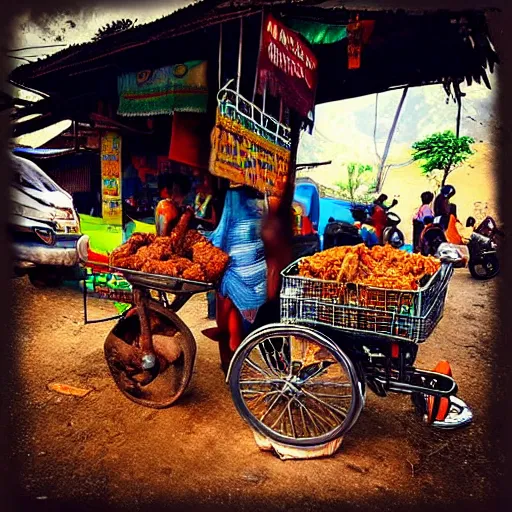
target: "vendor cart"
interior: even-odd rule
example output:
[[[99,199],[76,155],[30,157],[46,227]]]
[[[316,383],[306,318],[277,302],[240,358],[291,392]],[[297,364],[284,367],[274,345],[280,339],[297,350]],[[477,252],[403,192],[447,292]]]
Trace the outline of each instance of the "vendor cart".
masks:
[[[227,377],[234,403],[239,413],[254,431],[277,443],[300,448],[319,446],[343,437],[355,424],[364,406],[367,387],[380,397],[392,392],[409,394],[415,406],[428,424],[445,429],[461,427],[473,421],[470,409],[457,395],[457,384],[451,376],[435,371],[420,370],[414,367],[419,344],[426,341],[442,317],[449,282],[453,274],[452,264],[444,264],[418,291],[401,291],[317,280],[298,276],[299,260],[284,270],[281,296],[281,323],[264,326],[249,335],[234,354]],[[111,267],[111,271],[120,272],[133,287],[134,305],[118,322],[105,341],[105,353],[109,368],[119,389],[129,398],[140,405],[156,408],[168,407],[180,398],[190,382],[196,354],[196,345],[192,333],[176,313],[195,293],[204,293],[215,288],[213,284]]]
[[[470,423],[473,415],[467,405],[457,397],[457,385],[451,376],[435,371],[420,370],[414,367],[418,345],[426,340],[442,317],[448,286],[454,270],[450,264],[444,264],[419,291],[396,291],[306,278],[298,275],[298,261],[284,270],[281,294],[281,323],[262,327],[247,337],[234,355],[227,378],[237,410],[254,431],[279,444],[300,448],[320,446],[342,437],[354,426],[364,406],[367,387],[381,397],[393,392],[409,394],[427,423],[440,428],[456,428]]]
[[[134,305],[119,320],[107,337],[104,348],[106,359],[111,373],[117,385],[124,395],[133,401],[141,405],[154,408],[164,408],[171,405],[182,396],[191,379],[196,355],[196,343],[191,331],[176,313],[194,294],[207,292],[215,288],[212,284],[118,268],[110,267],[111,271],[120,273],[132,285]]]

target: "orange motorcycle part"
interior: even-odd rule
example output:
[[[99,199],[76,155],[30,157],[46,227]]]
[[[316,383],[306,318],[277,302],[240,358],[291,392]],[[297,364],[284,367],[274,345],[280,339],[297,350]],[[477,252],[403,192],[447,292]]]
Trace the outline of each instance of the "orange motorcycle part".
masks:
[[[448,414],[450,406],[450,402],[449,398],[442,397],[438,398],[439,402],[438,408],[437,412],[434,418],[434,408],[436,397],[428,396],[427,399],[427,407],[428,423],[432,423],[435,421],[444,421]],[[433,371],[438,373],[452,377],[452,373],[450,364],[446,361],[440,361],[436,366]]]

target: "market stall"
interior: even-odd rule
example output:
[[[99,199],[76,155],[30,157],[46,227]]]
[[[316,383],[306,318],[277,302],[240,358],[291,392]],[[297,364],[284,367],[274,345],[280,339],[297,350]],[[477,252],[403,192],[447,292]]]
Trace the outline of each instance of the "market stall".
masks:
[[[190,381],[196,348],[192,335],[176,314],[191,295],[216,289],[219,297],[216,338],[238,410],[256,432],[282,446],[311,448],[339,442],[356,421],[364,402],[364,383],[369,374],[375,393],[406,392],[425,400],[428,422],[454,426],[468,423],[472,416],[464,403],[455,397],[456,385],[449,375],[415,370],[416,343],[424,342],[440,319],[451,273],[450,266],[403,254],[368,252],[361,246],[292,267],[292,207],[297,149],[302,130],[313,130],[315,104],[402,87],[441,83],[460,105],[462,81],[487,81],[486,69],[498,61],[488,36],[484,12],[412,14],[368,11],[355,12],[300,3],[240,2],[236,6],[205,0],[161,20],[60,52],[40,63],[19,67],[11,76],[13,82],[49,92],[51,98],[29,107],[31,112],[48,112],[46,118],[16,123],[13,130],[18,134],[63,117],[90,121],[106,115],[113,121],[149,134],[133,136],[127,128],[101,130],[102,215],[106,224],[123,227],[123,239],[103,263],[106,272],[124,277],[131,285],[134,306],[118,323],[105,343],[107,362],[118,387],[131,399],[146,406],[163,407],[177,401]],[[350,395],[330,397],[327,383],[324,398],[350,401],[350,406],[325,406],[343,415],[323,427],[303,418],[300,432],[295,427],[301,408],[290,412],[290,403],[301,402],[309,378],[328,374],[337,386],[350,388]],[[323,326],[371,337],[373,341],[354,342],[354,350],[347,355],[326,337]],[[251,408],[247,395],[287,397],[288,403],[271,424],[263,422],[276,402]],[[223,205],[217,221],[205,228],[206,197]],[[408,272],[407,288],[399,288],[392,269],[398,261]],[[283,324],[274,331],[253,331],[255,326],[272,323],[277,314]],[[259,365],[249,356],[259,350]],[[284,425],[283,415],[289,412],[289,423]],[[248,379],[257,387],[245,389]]]

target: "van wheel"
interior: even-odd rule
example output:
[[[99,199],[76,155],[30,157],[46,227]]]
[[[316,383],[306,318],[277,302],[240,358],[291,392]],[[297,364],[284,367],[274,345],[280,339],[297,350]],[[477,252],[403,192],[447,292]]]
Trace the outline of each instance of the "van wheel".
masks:
[[[32,285],[37,288],[54,288],[59,286],[62,282],[62,277],[59,273],[57,269],[51,268],[36,268],[29,273],[29,279]]]

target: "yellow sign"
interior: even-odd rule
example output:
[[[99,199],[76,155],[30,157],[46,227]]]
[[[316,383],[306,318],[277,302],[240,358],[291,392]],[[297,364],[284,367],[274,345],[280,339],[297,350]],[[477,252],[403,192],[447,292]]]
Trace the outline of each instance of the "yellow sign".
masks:
[[[212,134],[212,150],[210,160],[210,171],[213,175],[227,179],[236,184],[250,186],[264,193],[278,196],[282,194],[289,173],[290,151],[268,140],[244,127],[239,123],[224,116],[217,110],[217,122]]]
[[[121,163],[121,136],[114,132],[108,132],[102,136],[101,143],[101,168],[102,190],[102,216],[105,222],[111,225],[122,225],[122,199],[121,184],[122,180]]]

